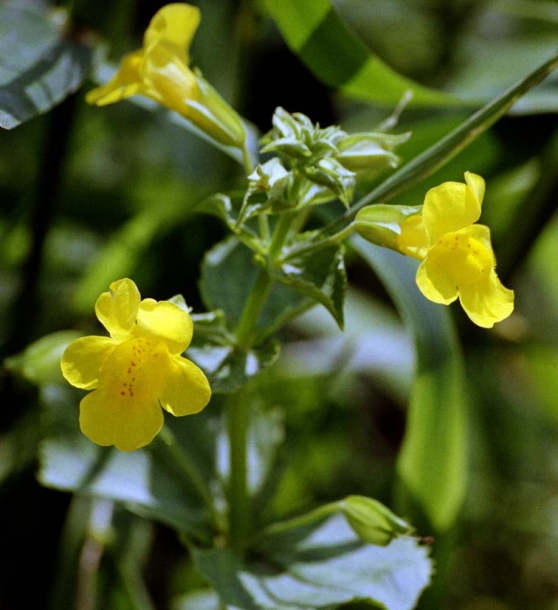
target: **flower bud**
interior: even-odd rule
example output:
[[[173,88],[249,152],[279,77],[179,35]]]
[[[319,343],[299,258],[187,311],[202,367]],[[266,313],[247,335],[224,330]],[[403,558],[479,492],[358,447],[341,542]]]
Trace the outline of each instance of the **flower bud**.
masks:
[[[341,507],[350,526],[363,541],[380,546],[386,546],[396,537],[400,535],[408,535],[413,531],[411,526],[392,512],[385,506],[372,498],[356,496],[349,496],[342,501]]]
[[[372,169],[378,170],[387,167],[395,168],[399,163],[399,157],[391,152],[394,147],[405,142],[410,137],[410,133],[402,134],[397,136],[386,134],[370,132],[372,133],[350,134],[337,144],[338,152],[336,156],[337,160],[346,168],[353,171],[367,170]]]

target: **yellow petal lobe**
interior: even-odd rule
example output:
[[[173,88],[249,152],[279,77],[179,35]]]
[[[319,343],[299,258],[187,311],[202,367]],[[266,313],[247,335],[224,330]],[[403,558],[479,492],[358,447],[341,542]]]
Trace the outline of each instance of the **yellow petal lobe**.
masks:
[[[169,357],[168,372],[165,383],[159,398],[162,407],[174,415],[179,416],[194,414],[202,410],[208,403],[211,397],[211,390],[207,379],[202,371],[192,362],[179,356]]]
[[[119,342],[126,340],[130,335],[135,325],[141,297],[136,285],[131,279],[123,279],[112,283],[109,292],[102,293],[97,300],[95,307],[96,314],[99,320],[109,332],[112,338]]]
[[[139,51],[132,54],[127,55],[122,61],[120,69],[109,82],[102,86],[96,88],[87,93],[86,98],[87,103],[102,106],[117,102],[137,94],[143,93],[143,88],[142,79],[140,75],[140,70],[143,60],[143,52]]]
[[[61,367],[63,375],[68,382],[75,387],[88,390],[96,388],[99,383],[99,372],[106,359],[108,358],[117,345],[114,340],[107,337],[99,337],[91,336],[78,339],[69,344],[64,353],[61,360]]]
[[[133,451],[149,444],[160,430],[164,422],[164,418],[160,407],[156,402],[144,396],[139,397],[133,400],[117,395],[105,388],[98,388],[83,398],[80,404],[80,427],[83,433],[92,441],[103,446],[113,446],[122,451]]]
[[[193,324],[190,315],[175,304],[168,301],[157,302],[153,299],[144,299],[139,306],[137,314],[137,322],[133,335],[153,338],[165,342],[171,354],[181,354],[188,346],[192,338],[193,330]]]
[[[514,292],[504,287],[501,283],[493,269],[486,281],[478,285],[463,286],[459,292],[459,298],[464,310],[472,321],[479,326],[486,328],[491,328],[494,324],[503,320],[509,316],[513,311],[514,307]]]
[[[479,199],[479,195],[484,193],[484,181],[481,177],[474,174],[468,173],[469,182],[473,184],[474,188],[467,184],[455,182],[446,182],[429,190],[426,194],[422,212],[424,227],[430,243],[433,244],[446,233],[458,231],[474,223],[479,219],[481,212],[482,199]]]
[[[201,17],[199,8],[190,5],[179,3],[174,3],[165,6],[158,11],[151,21],[144,35],[144,48],[148,49],[154,45],[166,46],[171,52],[181,59],[187,65],[189,61],[189,50],[192,40],[199,25]]]

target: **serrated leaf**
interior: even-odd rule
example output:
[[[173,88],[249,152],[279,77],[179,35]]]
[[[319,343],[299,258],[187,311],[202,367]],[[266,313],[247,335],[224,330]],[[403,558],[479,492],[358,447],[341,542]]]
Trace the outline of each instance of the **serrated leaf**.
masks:
[[[254,252],[241,243],[234,236],[217,245],[206,254],[202,266],[202,275],[200,283],[200,290],[206,306],[212,310],[220,310],[224,312],[229,330],[233,329],[239,320],[241,313],[255,283],[259,268],[255,261]],[[262,341],[274,332],[287,320],[310,306],[312,302],[307,296],[282,283],[275,283],[260,316],[256,327],[258,343]]]
[[[287,262],[282,265],[280,269],[274,269],[273,276],[276,280],[291,286],[301,293],[324,305],[334,318],[341,330],[344,324],[344,304],[347,281],[342,246],[333,246],[318,251],[289,257]]]
[[[283,0],[279,2],[272,0],[265,0],[264,4],[281,32],[287,44],[316,76],[329,86],[341,89],[347,95],[367,101],[393,105],[397,104],[406,92],[413,91],[413,104],[425,106],[453,106],[466,103],[451,95],[426,87],[398,74],[368,50],[362,42],[347,27],[340,18],[329,0]]]
[[[207,342],[202,346],[191,345],[187,352],[189,358],[202,368],[208,379],[213,392],[231,393],[247,383],[249,379],[259,374],[274,362],[279,354],[279,343],[275,341],[270,341],[261,346],[247,350],[231,345],[224,346]]]
[[[0,48],[3,52],[0,63],[0,126],[7,129],[12,129],[23,122],[49,110],[79,88],[89,73],[92,60],[92,49],[83,43],[64,37],[63,27],[60,22],[61,12],[47,11],[13,4],[0,7]]]
[[[431,568],[427,550],[410,537],[397,538],[385,547],[362,543],[342,515],[338,514],[309,526],[302,526],[298,532],[291,531],[285,539],[279,535],[268,538],[262,561],[243,564],[231,550],[194,550],[194,559],[198,567],[215,588],[226,606],[247,610],[304,610],[336,607],[356,601],[369,607],[391,610],[411,610],[430,578]]]
[[[246,218],[240,218],[244,208],[242,200],[237,197],[232,197],[219,193],[209,197],[205,200],[197,207],[196,211],[208,213],[220,218],[226,225],[231,232],[236,234],[239,239],[250,248],[256,252],[261,250],[261,242],[259,237],[245,221],[252,215],[247,213]],[[259,210],[262,206],[254,206]],[[239,219],[243,221],[239,223]]]
[[[446,529],[453,523],[464,500],[467,484],[467,407],[465,399],[464,374],[461,351],[448,307],[429,302],[419,291],[415,282],[417,261],[356,238],[353,242],[354,247],[379,276],[404,318],[414,336],[417,360],[415,379],[410,401],[405,438],[397,463],[397,471],[411,494],[420,504],[435,527],[440,530]]]
[[[194,336],[192,342],[187,351],[187,356],[203,369],[210,383],[213,392],[231,392],[245,385],[249,379],[259,373],[274,362],[279,354],[279,344],[275,341],[269,341],[259,346],[248,349],[241,349],[236,346],[234,337],[226,326],[226,321],[223,311],[219,311],[193,315],[194,327]]]

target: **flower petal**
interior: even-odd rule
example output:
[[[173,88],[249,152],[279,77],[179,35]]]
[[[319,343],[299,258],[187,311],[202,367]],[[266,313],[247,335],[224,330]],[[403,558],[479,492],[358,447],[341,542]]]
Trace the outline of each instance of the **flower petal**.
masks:
[[[482,206],[482,202],[484,197],[485,191],[485,183],[484,179],[480,176],[471,172],[466,171],[464,174],[465,182],[470,188],[473,192],[473,196],[479,203],[479,207]]]
[[[154,15],[144,35],[144,48],[147,52],[154,46],[165,46],[175,55],[181,59],[186,66],[189,64],[189,50],[192,40],[200,22],[201,17],[199,8],[187,4],[173,3],[163,7]]]
[[[112,338],[119,342],[123,341],[129,338],[135,324],[141,297],[137,287],[133,281],[129,279],[123,279],[112,283],[110,286],[110,291],[102,293],[96,302],[95,309],[97,317],[109,332]]]
[[[501,321],[509,316],[512,312],[514,308],[514,291],[503,287],[493,268],[486,281],[481,284],[464,286],[459,288],[459,298],[464,310],[472,321],[479,326],[486,328],[491,328],[496,323]]]
[[[143,51],[138,51],[124,57],[119,70],[109,82],[88,92],[86,96],[87,103],[102,106],[114,103],[142,92],[142,80],[140,74],[140,70],[143,60]]]
[[[466,176],[467,184],[455,182],[446,182],[429,190],[426,195],[422,212],[424,225],[430,244],[434,243],[446,233],[454,232],[464,228],[476,222],[479,218],[481,213],[482,197],[484,193],[484,180],[480,177],[467,171]]]
[[[211,396],[211,391],[208,380],[202,371],[192,362],[179,356],[169,357],[169,372],[163,390],[159,397],[162,407],[177,417],[197,413],[208,404]]]
[[[185,63],[167,48],[158,46],[145,53],[145,57],[141,72],[143,83],[145,87],[143,93],[170,109],[190,118],[191,110],[187,102],[197,100],[200,95],[196,76]]]
[[[61,367],[63,375],[70,384],[76,387],[89,390],[96,388],[99,384],[99,372],[103,364],[110,355],[117,345],[113,339],[106,337],[89,336],[78,339],[69,344],[64,353],[61,360]]]
[[[416,258],[420,260],[424,259],[427,253],[428,242],[426,233],[424,228],[424,224],[422,214],[413,214],[404,220],[400,228],[401,232],[397,239],[397,244],[398,248],[402,253]]]
[[[104,387],[93,391],[80,402],[80,426],[83,433],[94,442],[100,445],[107,446],[113,445],[123,451],[132,451],[150,443],[162,427],[164,420],[162,411],[156,399],[151,396],[139,395],[133,398],[126,396],[121,396],[109,387]]]
[[[456,300],[458,295],[458,291],[452,276],[445,267],[441,266],[435,258],[428,256],[420,265],[417,271],[416,278],[417,285],[425,297],[434,302],[446,305]]]
[[[157,339],[165,342],[171,354],[181,354],[188,346],[192,338],[193,330],[193,324],[190,315],[175,304],[168,301],[157,302],[153,299],[144,299],[140,304],[137,316],[137,324],[133,332],[134,336],[142,336]]]

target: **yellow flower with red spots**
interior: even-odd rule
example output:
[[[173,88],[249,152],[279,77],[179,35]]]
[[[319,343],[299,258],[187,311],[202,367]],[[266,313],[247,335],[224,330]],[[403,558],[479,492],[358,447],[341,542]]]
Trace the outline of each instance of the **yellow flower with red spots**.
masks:
[[[68,382],[75,387],[93,391],[84,397],[80,404],[80,426],[84,434],[97,444],[105,446],[113,445],[124,451],[130,451],[149,444],[162,427],[164,419],[161,407],[175,416],[194,414],[202,410],[209,402],[211,390],[205,374],[192,362],[181,356],[190,343],[193,332],[193,323],[189,314],[172,302],[141,298],[135,283],[129,279],[122,279],[111,284],[109,291],[101,294],[95,305],[97,317],[109,332],[110,337],[94,336],[83,337],[71,343],[64,352],[61,362],[62,373]]]
[[[421,263],[417,271],[416,282],[424,296],[434,302],[447,305],[458,299],[471,320],[481,327],[489,328],[510,315],[514,307],[514,293],[502,285],[496,273],[496,262],[491,243],[489,228],[475,222],[480,218],[485,186],[483,178],[470,172],[465,172],[465,183],[447,182],[428,190],[422,207],[390,206],[386,205],[369,206],[358,213],[355,222],[355,228],[365,238],[419,259]]]

